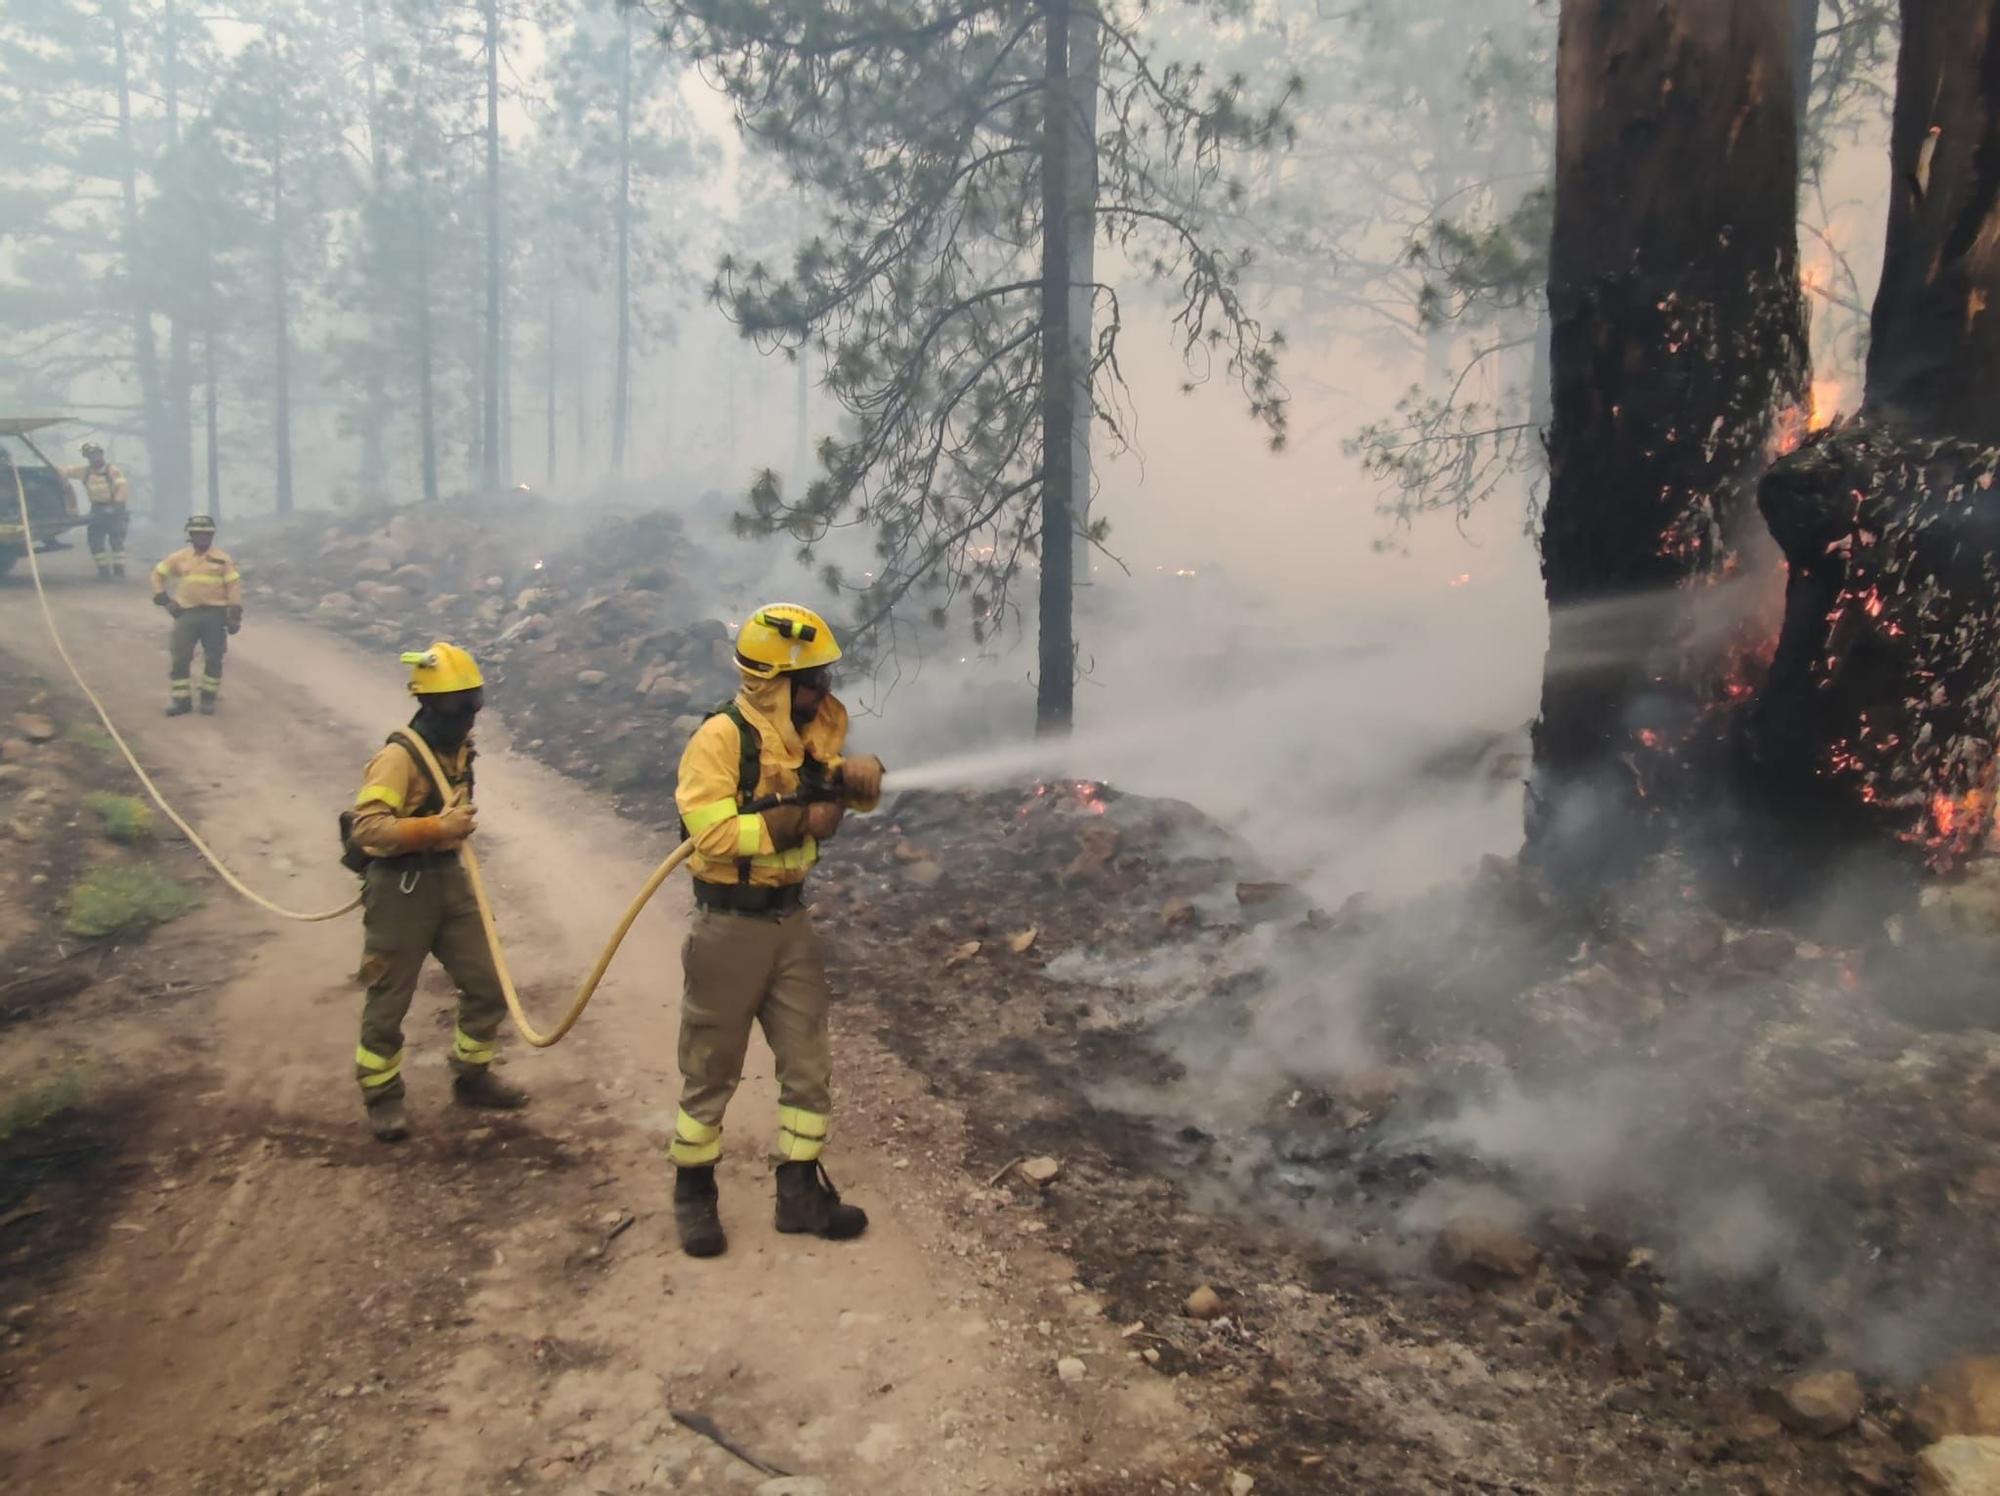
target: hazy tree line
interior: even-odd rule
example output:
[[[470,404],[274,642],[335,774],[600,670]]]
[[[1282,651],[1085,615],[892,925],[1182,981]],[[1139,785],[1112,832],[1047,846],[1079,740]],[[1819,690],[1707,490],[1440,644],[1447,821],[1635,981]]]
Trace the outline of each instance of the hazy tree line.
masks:
[[[672,311],[677,208],[713,159],[686,121],[675,62],[647,25],[606,0],[551,4],[269,0],[193,10],[182,0],[17,0],[0,15],[0,245],[0,394],[10,405],[73,410],[119,438],[162,512],[220,508],[224,475],[292,507],[300,410],[330,410],[342,443],[337,481],[352,492],[427,497],[557,472],[616,472],[628,446],[633,365]],[[582,429],[556,420],[556,409],[603,412]],[[591,452],[561,452],[573,433]]]

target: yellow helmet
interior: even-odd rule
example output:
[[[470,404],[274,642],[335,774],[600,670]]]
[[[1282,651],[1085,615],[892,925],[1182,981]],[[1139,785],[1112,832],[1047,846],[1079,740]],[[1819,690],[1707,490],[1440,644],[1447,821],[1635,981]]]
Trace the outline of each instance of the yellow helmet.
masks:
[[[437,641],[425,651],[405,652],[400,657],[400,662],[411,668],[409,690],[416,695],[445,694],[484,687],[483,677],[470,652],[448,642]]]
[[[747,675],[762,679],[831,665],[841,657],[841,650],[826,620],[811,610],[794,604],[770,604],[758,610],[739,629],[736,641],[737,667]]]

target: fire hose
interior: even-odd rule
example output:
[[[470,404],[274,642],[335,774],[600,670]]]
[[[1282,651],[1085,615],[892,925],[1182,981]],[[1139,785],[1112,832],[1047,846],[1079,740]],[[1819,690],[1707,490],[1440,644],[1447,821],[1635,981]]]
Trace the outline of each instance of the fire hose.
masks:
[[[687,861],[695,849],[691,839],[682,842],[653,871],[629,905],[561,1019],[546,1033],[536,1028],[526,1012],[506,961],[500,934],[475,853],[468,839],[457,846],[456,857],[467,876],[510,1017],[521,1037],[534,1048],[547,1048],[562,1039],[582,1016],[637,917],[672,873]],[[270,913],[287,920],[311,923],[329,921],[351,912],[363,902],[360,892],[338,908],[308,913],[286,909],[249,888],[173,807],[140,763],[69,654],[58,629],[37,562],[24,486],[17,466],[14,477],[25,551],[43,622],[60,659],[102,723],[105,730],[155,804],[232,891]],[[744,807],[747,813],[835,798],[835,786],[812,782],[796,794],[765,796]],[[434,784],[447,787],[448,778],[427,745],[413,733],[407,740],[415,745]]]

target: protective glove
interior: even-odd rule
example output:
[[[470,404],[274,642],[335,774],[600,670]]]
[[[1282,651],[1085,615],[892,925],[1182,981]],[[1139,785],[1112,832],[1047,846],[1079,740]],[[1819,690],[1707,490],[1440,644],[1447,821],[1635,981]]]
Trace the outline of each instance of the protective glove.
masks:
[[[176,601],[165,593],[154,596],[154,603],[168,612],[170,617],[178,619],[185,610]]]
[[[450,851],[469,837],[476,828],[476,808],[470,804],[460,804],[448,808],[438,816],[405,818],[394,822],[401,852]]]
[[[841,767],[841,781],[846,794],[855,801],[871,804],[880,798],[885,770],[880,758],[871,754],[845,759]]]
[[[815,802],[806,808],[805,826],[806,834],[818,841],[826,841],[837,835],[845,813],[844,808],[838,802]]]
[[[232,636],[240,632],[242,625],[242,609],[238,607],[231,607],[228,611],[225,625],[226,633]]]

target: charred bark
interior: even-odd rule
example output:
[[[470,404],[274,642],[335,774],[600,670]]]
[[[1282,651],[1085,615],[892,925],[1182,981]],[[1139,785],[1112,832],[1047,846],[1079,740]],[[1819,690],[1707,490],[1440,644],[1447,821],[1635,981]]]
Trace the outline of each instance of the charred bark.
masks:
[[[1759,500],[1789,564],[1785,619],[1769,681],[1747,723],[1746,746],[1766,800],[1804,836],[1845,843],[1885,839],[1918,850],[1933,867],[1950,868],[1982,847],[1991,825],[2000,724],[2000,442],[2000,224],[2000,4],[1993,0],[1905,2],[1892,146],[1894,179],[1883,278],[1874,309],[1864,419],[1818,437],[1765,478]]]
[[[1698,800],[1715,765],[1696,751],[1707,716],[1744,692],[1729,676],[1733,640],[1694,636],[1692,598],[1741,568],[1745,543],[1759,531],[1751,501],[1770,449],[1776,412],[1799,404],[1806,358],[1794,225],[1798,159],[1789,0],[1687,0],[1672,7],[1572,0],[1563,7],[1559,48],[1556,206],[1549,292],[1552,374],[1549,494],[1541,552],[1552,623],[1529,806],[1529,838],[1544,861],[1599,866],[1606,856],[1643,846],[1663,815]],[[1606,636],[1606,620],[1631,623],[1624,637]]]
[[[1760,503],[1790,563],[1785,626],[1768,683],[1750,719],[1749,739],[1770,805],[1785,818],[1831,844],[1883,836],[1917,850],[1934,866],[1947,868],[1978,848],[1990,823],[2000,700],[2000,450],[1967,441],[1912,441],[1880,426],[1860,421],[1823,436],[1765,478]]]
[[[1893,176],[1884,266],[1873,315],[1864,412],[1912,435],[1950,436],[1983,443],[2000,442],[2000,292],[2000,4],[1993,0],[1905,0],[1892,141]]]

